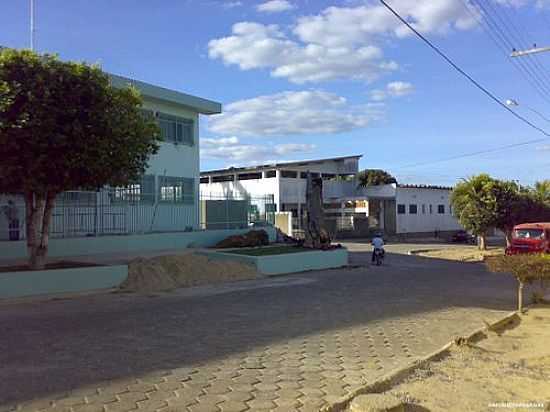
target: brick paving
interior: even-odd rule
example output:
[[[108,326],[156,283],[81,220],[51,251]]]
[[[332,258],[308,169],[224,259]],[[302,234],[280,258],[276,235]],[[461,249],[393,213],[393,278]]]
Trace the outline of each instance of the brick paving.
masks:
[[[0,410],[89,412],[134,411],[314,411],[397,367],[438,348],[456,336],[464,334],[514,309],[514,282],[506,277],[486,273],[481,265],[444,262],[388,253],[385,266],[307,273],[269,280],[236,283],[232,286],[202,288],[161,295],[145,296],[119,294],[87,296],[71,299],[0,306]],[[352,264],[363,265],[370,259],[365,246],[353,244]]]

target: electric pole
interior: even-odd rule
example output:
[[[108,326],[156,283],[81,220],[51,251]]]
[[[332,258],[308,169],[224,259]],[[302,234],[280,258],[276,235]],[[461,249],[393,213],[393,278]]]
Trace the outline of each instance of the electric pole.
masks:
[[[533,48],[525,50],[519,50],[513,49],[512,54],[511,52],[510,57],[519,57],[533,54],[546,52],[550,51],[550,47],[537,47],[534,44]]]
[[[34,1],[36,0],[30,0],[30,47],[31,51],[34,51],[34,46],[35,40],[34,42],[35,32],[35,15],[34,17],[35,11],[35,6]]]

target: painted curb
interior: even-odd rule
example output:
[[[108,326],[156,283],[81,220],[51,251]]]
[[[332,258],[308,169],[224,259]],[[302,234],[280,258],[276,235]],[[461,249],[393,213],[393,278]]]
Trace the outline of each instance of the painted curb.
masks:
[[[331,404],[320,409],[320,412],[341,412],[345,410],[354,398],[360,395],[385,392],[403,381],[417,369],[430,362],[440,360],[448,356],[451,348],[455,345],[454,339],[437,350],[432,352],[425,356],[417,358],[408,365],[395,370],[385,375],[373,382],[358,389],[351,394],[341,398]],[[511,322],[520,315],[516,310],[489,325],[477,329],[464,338],[468,342],[477,342],[485,337],[485,332],[501,327]]]

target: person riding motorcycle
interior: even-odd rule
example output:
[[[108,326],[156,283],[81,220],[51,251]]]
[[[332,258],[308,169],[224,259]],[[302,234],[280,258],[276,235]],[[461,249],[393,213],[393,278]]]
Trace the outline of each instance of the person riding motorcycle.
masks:
[[[384,241],[381,233],[376,233],[373,238],[371,242],[373,249],[371,262],[374,263],[375,261],[375,257],[378,250],[382,253],[382,257],[384,257],[385,252],[384,247]]]

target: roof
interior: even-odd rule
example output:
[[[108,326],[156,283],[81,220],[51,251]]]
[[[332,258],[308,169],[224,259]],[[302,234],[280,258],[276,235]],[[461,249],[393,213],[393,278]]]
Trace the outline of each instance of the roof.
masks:
[[[221,103],[216,102],[191,95],[147,83],[137,80],[112,74],[109,74],[112,86],[121,88],[129,84],[130,84],[137,88],[143,95],[157,99],[167,101],[185,106],[202,114],[208,115],[221,113],[222,109]]]
[[[231,173],[238,172],[259,170],[293,166],[304,166],[312,164],[317,164],[329,161],[339,161],[349,159],[359,159],[364,155],[349,155],[351,156],[346,156],[330,158],[296,161],[283,162],[277,163],[254,166],[237,167],[233,167],[222,169],[205,171],[201,172],[201,175],[206,175],[222,173]]]
[[[111,79],[111,84],[115,87],[122,88],[129,84],[135,86],[143,95],[161,100],[167,101],[185,106],[199,113],[207,115],[222,113],[222,107],[221,103],[216,102],[195,96],[176,91],[133,79],[117,75],[107,73]],[[0,46],[0,50],[9,48]]]
[[[547,228],[550,229],[550,222],[539,222],[535,223],[525,223],[514,226],[514,229],[543,229]]]
[[[448,186],[429,185],[417,184],[398,184],[397,187],[400,188],[422,189],[446,190],[453,190],[453,188]]]

